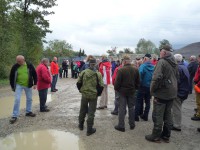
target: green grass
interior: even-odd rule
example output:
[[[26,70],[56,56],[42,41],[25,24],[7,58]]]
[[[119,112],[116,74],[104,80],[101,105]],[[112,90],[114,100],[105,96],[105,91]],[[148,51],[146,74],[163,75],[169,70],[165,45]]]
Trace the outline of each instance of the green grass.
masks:
[[[0,79],[0,87],[4,86],[9,85],[9,80],[7,79]]]

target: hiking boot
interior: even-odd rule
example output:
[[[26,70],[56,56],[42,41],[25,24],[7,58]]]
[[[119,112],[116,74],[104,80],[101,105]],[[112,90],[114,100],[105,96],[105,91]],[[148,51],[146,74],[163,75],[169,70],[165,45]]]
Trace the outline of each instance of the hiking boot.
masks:
[[[117,126],[115,126],[115,129],[122,132],[125,132],[125,128],[121,128]]]
[[[14,124],[17,120],[17,117],[12,117],[10,120],[10,124]]]
[[[171,129],[172,130],[176,131],[180,131],[182,130],[173,126]]]
[[[99,108],[95,108],[98,110],[104,109],[104,107],[97,107]]]
[[[131,126],[130,125],[130,130],[134,130],[135,126],[135,125]]]
[[[160,137],[156,137],[151,134],[152,135],[147,135],[146,134],[145,139],[151,142],[160,143],[161,143]]]
[[[161,138],[165,143],[169,143],[170,141],[169,142],[169,137],[163,136],[161,136]]]
[[[144,116],[146,115],[142,115],[139,117],[145,121],[148,121],[148,117]]]
[[[111,114],[114,115],[118,115],[118,112],[112,111]]]
[[[96,128],[91,128],[87,130],[87,136],[89,136],[95,133],[96,132]]]
[[[84,129],[84,125],[83,124],[79,124],[78,126],[81,131]]]
[[[39,111],[41,112],[49,112],[51,110],[49,109],[45,108],[47,109],[41,110]]]
[[[139,117],[137,116],[135,116],[135,121],[139,121]]]
[[[191,120],[196,121],[200,121],[200,117],[196,115],[194,115],[191,119]]]
[[[31,112],[28,113],[26,113],[26,116],[31,117],[35,117],[37,115]]]

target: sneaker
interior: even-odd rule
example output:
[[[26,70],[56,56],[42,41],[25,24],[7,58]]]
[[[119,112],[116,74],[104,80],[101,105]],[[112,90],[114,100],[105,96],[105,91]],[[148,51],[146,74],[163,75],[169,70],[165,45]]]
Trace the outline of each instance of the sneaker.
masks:
[[[107,108],[107,106],[104,106],[104,108]]]
[[[96,132],[96,128],[93,128],[87,131],[87,136],[89,136],[95,133]]]
[[[56,92],[56,90],[51,90],[51,92]]]
[[[200,121],[200,117],[199,117],[196,115],[195,115],[190,119],[196,121]]]
[[[112,111],[111,114],[114,115],[118,115],[118,112]]]
[[[125,128],[121,128],[117,126],[115,126],[115,129],[122,132],[125,132]]]
[[[43,110],[40,110],[40,112],[49,112],[51,110],[47,108]]]
[[[161,143],[160,137],[156,137],[152,135],[147,135],[146,134],[145,139],[151,142],[160,143]]]
[[[31,112],[28,113],[26,113],[26,116],[31,117],[35,117],[37,115]]]
[[[17,120],[17,117],[12,117],[10,120],[10,124],[14,124]]]
[[[180,131],[182,130],[173,126],[171,129],[172,130],[176,131]]]
[[[197,131],[200,132],[200,128],[197,128]]]
[[[55,91],[58,91],[58,89],[55,89]]]

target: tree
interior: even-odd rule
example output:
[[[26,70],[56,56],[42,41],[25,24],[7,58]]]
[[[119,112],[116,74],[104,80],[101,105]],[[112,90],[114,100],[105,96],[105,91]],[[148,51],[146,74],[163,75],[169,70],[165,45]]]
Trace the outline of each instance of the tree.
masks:
[[[47,46],[43,52],[43,55],[48,58],[53,58],[54,56],[59,57],[64,57],[69,56],[67,57],[78,56],[80,53],[80,51],[78,52],[73,51],[73,48],[71,44],[66,42],[65,40],[61,40],[55,39],[57,40],[49,41]]]
[[[107,50],[107,52],[109,55],[110,56],[116,56],[117,52],[117,47],[111,47],[111,50]]]
[[[19,20],[18,22],[17,20],[18,26],[17,25],[18,32],[22,35],[20,36],[19,49],[19,53],[24,55],[25,57],[26,58],[36,64],[41,55],[43,47],[43,42],[46,35],[46,33],[50,33],[51,31],[47,28],[49,28],[49,22],[44,17],[48,15],[54,14],[55,13],[51,11],[47,11],[47,9],[56,6],[56,0],[13,0],[14,3],[13,8],[14,6],[13,16]]]
[[[11,51],[13,46],[12,42],[11,42],[13,38],[12,33],[12,28],[10,14],[11,9],[10,2],[12,1],[8,0],[1,0],[0,3],[0,61],[1,59],[0,68],[0,79],[3,78],[7,78],[10,70],[10,66],[14,57],[15,52],[13,51]]]
[[[130,48],[124,48],[124,53],[129,54],[133,54],[133,50],[132,52]]]
[[[82,55],[81,49],[80,47],[79,54],[78,56],[81,57]]]
[[[155,53],[156,47],[154,43],[149,40],[145,40],[143,37],[142,39],[140,39],[137,45],[136,49],[135,49],[137,54],[144,54],[149,53],[150,54]]]

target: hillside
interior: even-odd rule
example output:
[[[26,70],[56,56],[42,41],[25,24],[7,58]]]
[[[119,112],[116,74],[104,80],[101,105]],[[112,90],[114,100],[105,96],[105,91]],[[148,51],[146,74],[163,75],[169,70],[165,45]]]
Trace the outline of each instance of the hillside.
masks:
[[[190,59],[188,58],[192,55],[198,56],[200,53],[200,42],[196,42],[198,43],[193,43],[186,46],[180,49],[175,51],[174,54],[178,54],[177,53],[184,55],[182,56],[185,56],[186,59]]]

